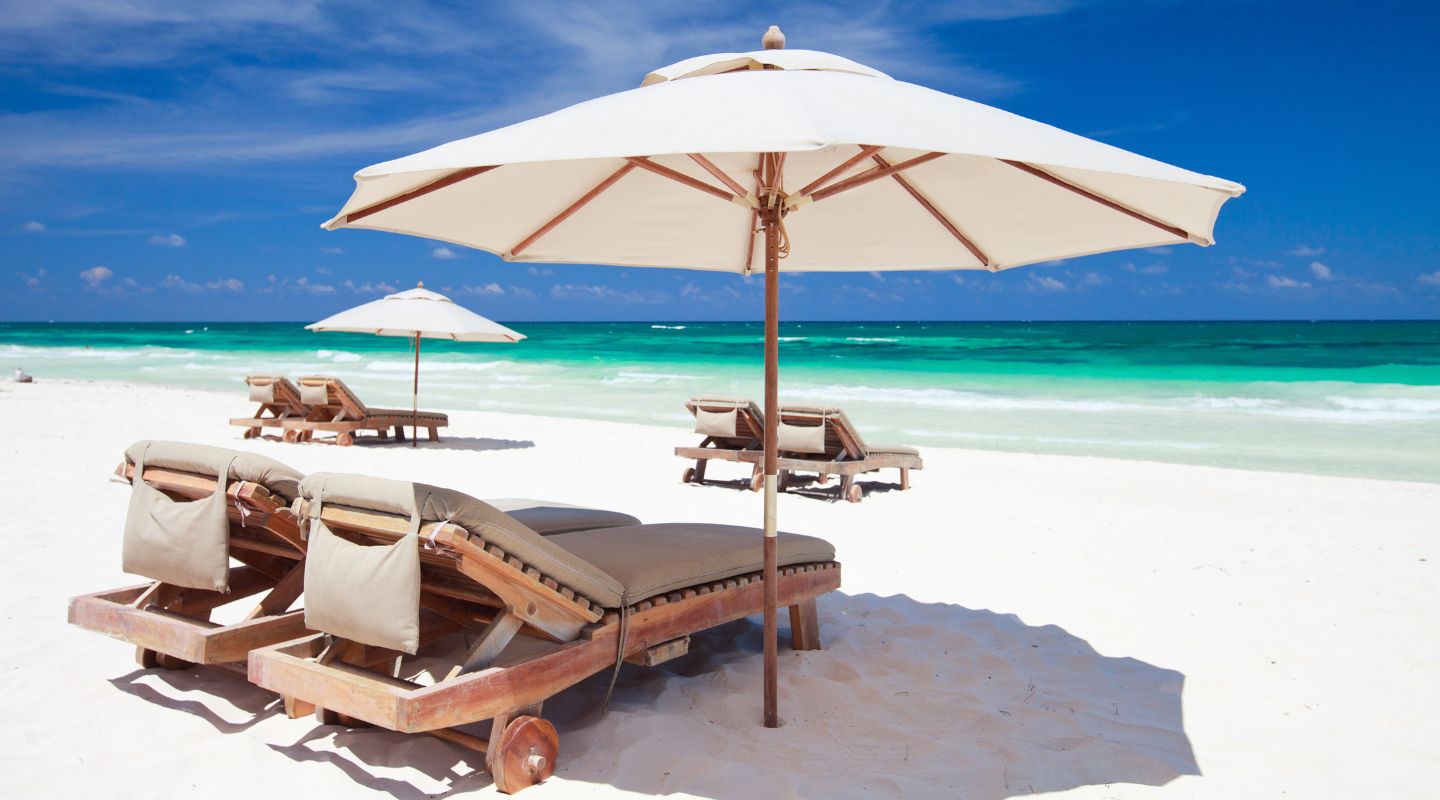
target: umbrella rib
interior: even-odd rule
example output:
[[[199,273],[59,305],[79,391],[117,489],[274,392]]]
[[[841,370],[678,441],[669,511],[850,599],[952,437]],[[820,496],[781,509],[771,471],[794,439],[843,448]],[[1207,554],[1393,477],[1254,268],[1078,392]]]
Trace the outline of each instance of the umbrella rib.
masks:
[[[892,173],[891,177],[919,204],[927,211],[969,251],[984,266],[994,271],[996,268],[985,253],[975,244],[942,212],[927,198],[899,173]],[[881,167],[888,167],[891,165],[880,155],[871,155],[872,159]]]
[[[628,162],[587,192],[569,206],[519,242],[504,256],[507,260],[515,257],[595,198],[610,187],[626,174],[635,168],[636,164]]]
[[[420,187],[400,194],[345,215],[344,224],[349,224],[371,215],[432,192],[452,185],[495,169],[500,165],[476,167],[460,169]]]
[[[1132,209],[1083,187],[1054,175],[1043,169],[1024,162],[1005,159],[998,159],[1004,163],[1076,194],[1111,209],[1153,226],[1180,238],[1209,245],[1211,243],[1203,237],[1195,236],[1180,228],[1165,223]]]
[[[728,187],[736,196],[747,197],[747,192],[741,185],[702,154],[692,152],[689,157]]]
[[[888,167],[875,167],[852,177],[818,190],[813,195],[796,197],[789,204],[792,210],[807,201],[816,202],[844,191],[849,190],[928,162],[946,155],[942,152],[930,152]]]
[[[863,145],[858,153],[816,179],[799,191],[798,195],[808,195],[831,179],[845,172],[858,163],[878,153],[884,147],[872,145]]]
[[[746,256],[742,272],[742,274],[749,276],[753,271],[753,260],[756,237],[759,221],[759,208],[751,208],[749,228],[747,232],[747,243]],[[757,158],[757,164],[755,169],[752,173],[755,181],[755,194],[757,198],[763,189],[761,177],[765,155],[762,151]]]
[[[750,201],[745,197],[731,193],[682,173],[654,162],[645,157],[626,157],[629,162],[648,171],[690,187],[748,208],[752,207]]]

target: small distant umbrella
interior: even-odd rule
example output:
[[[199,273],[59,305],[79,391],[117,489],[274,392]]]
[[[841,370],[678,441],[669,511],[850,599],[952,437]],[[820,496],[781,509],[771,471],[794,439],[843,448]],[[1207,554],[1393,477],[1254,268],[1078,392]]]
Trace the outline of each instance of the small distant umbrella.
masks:
[[[402,336],[411,337],[415,354],[414,378],[412,392],[412,424],[418,431],[418,379],[421,338],[444,339],[467,342],[517,342],[527,337],[460,306],[444,295],[425,289],[421,281],[415,289],[400,292],[341,312],[305,327],[313,331],[365,333],[383,336]],[[412,434],[412,446],[416,446],[418,436]]]

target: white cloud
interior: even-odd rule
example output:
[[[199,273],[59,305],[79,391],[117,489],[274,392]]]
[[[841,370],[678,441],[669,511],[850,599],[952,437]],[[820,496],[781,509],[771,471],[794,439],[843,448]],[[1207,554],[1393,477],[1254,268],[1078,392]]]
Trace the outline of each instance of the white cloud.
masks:
[[[1308,289],[1312,286],[1310,283],[1296,280],[1287,276],[1279,275],[1267,275],[1267,283],[1271,288],[1280,289]]]
[[[1149,275],[1158,275],[1167,273],[1169,270],[1168,266],[1162,263],[1158,263],[1142,266],[1138,266],[1132,262],[1128,262],[1122,266],[1122,269],[1130,273]]]
[[[152,236],[149,240],[151,244],[161,246],[179,248],[187,247],[188,242],[184,237],[176,233],[172,233],[167,235],[158,235]]]
[[[199,284],[187,280],[176,274],[168,274],[161,281],[159,285],[161,288],[180,291],[191,292],[199,292],[202,288]]]
[[[1109,279],[1102,274],[1094,271],[1089,271],[1084,274],[1082,280],[1083,284],[1089,286],[1101,285],[1107,283]]]
[[[1313,275],[1318,279],[1327,281],[1332,279],[1333,273],[1329,266],[1319,261],[1315,261],[1310,264],[1310,269]]]
[[[530,275],[540,277],[548,277],[553,275],[553,270],[534,266],[531,266],[526,269]]]
[[[386,282],[372,282],[368,281],[362,284],[356,284],[349,280],[345,280],[341,285],[346,289],[352,292],[362,294],[391,294],[397,291],[396,287]]]
[[[320,266],[316,268],[317,274],[324,275],[328,275],[332,274],[331,270],[324,266]]]
[[[1034,288],[1038,288],[1047,291],[1062,292],[1067,289],[1065,282],[1049,276],[1037,275],[1033,274],[1029,276],[1029,284]]]
[[[343,255],[346,251],[340,247],[324,247],[319,249],[321,253],[329,255]]]
[[[46,269],[40,268],[33,274],[18,272],[16,274],[24,283],[28,288],[35,289],[39,289],[44,279],[48,273]]]
[[[432,249],[431,254],[433,258],[443,260],[450,260],[459,258],[460,256],[456,251],[444,246],[437,246]]]
[[[217,291],[240,292],[244,290],[244,284],[241,280],[233,278],[226,278],[206,283],[205,287],[213,291]]]
[[[103,266],[96,266],[79,273],[80,277],[87,283],[90,289],[100,289],[103,283],[113,276],[113,271],[107,267]]]
[[[483,285],[466,285],[461,287],[459,293],[470,295],[489,296],[497,296],[506,294],[505,289],[495,282],[491,282]]]
[[[1294,247],[1287,251],[1288,255],[1304,258],[1311,258],[1323,255],[1326,251],[1324,247],[1316,246],[1311,246],[1302,244]]]
[[[335,292],[335,288],[331,285],[325,284],[317,284],[311,283],[306,277],[301,277],[294,283],[302,290],[314,294],[330,294]]]
[[[36,233],[43,232],[46,230],[46,226],[42,222],[32,220],[25,223],[22,227],[24,231]]]
[[[1432,273],[1423,274],[1418,277],[1418,281],[1422,284],[1434,286],[1440,286],[1440,269]]]
[[[662,303],[669,301],[669,294],[662,292],[628,291],[620,291],[606,285],[574,284],[556,284],[551,287],[550,292],[551,296],[558,299],[576,299],[622,303]]]

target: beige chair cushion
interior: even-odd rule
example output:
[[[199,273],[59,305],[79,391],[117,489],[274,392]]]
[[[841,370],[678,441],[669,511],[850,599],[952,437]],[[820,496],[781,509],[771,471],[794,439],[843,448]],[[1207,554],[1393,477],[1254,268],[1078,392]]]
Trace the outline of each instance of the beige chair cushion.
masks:
[[[249,400],[253,402],[268,404],[275,402],[275,384],[273,378],[256,376],[247,378],[247,384],[249,388]]]
[[[872,444],[868,446],[867,453],[872,454],[908,455],[919,456],[919,450],[913,447],[898,445],[888,445]]]
[[[613,511],[540,500],[520,498],[487,499],[490,505],[505,513],[536,532],[547,536],[559,533],[604,528],[638,525],[641,520],[631,515]]]
[[[329,404],[329,389],[327,385],[323,383],[319,384],[314,384],[302,382],[300,389],[301,401],[305,404],[311,406],[324,406]]]
[[[122,570],[177,586],[228,593],[229,563],[229,532],[226,464],[222,463],[215,471],[215,488],[207,497],[191,501],[175,500],[141,479],[134,480],[122,540]],[[149,462],[149,453],[143,449],[137,454],[136,469],[142,473]]]
[[[777,440],[779,450],[793,452],[820,454],[825,453],[825,425],[807,426],[793,425],[782,422],[778,423]]]
[[[134,464],[142,453],[146,453],[146,465],[208,476],[217,476],[227,463],[231,463],[230,474],[232,478],[258,483],[288,502],[297,497],[302,474],[282,463],[262,455],[224,448],[179,442],[142,440],[130,445],[125,452],[126,462]]]
[[[713,412],[697,407],[695,411],[695,432],[707,436],[730,438],[736,437],[736,427],[738,412],[733,409],[722,412]]]
[[[329,531],[323,524],[312,524],[305,567],[305,627],[363,643],[414,654],[418,650],[420,582],[419,538],[412,533],[391,545],[364,546],[345,540]]]
[[[322,496],[325,505],[338,505],[383,512],[408,519],[418,506],[424,522],[448,521],[461,526],[573,590],[607,607],[618,606],[623,587],[615,578],[554,544],[518,519],[482,501],[458,491],[422,484],[340,473],[313,473],[301,482],[300,495],[310,501]]]
[[[736,526],[694,523],[665,523],[552,535],[549,540],[619,580],[624,586],[624,601],[628,604],[671,591],[761,570],[763,566],[763,535],[760,529]],[[831,561],[835,556],[834,546],[822,539],[798,534],[780,533],[777,542],[778,564],[782,566],[799,563]]]

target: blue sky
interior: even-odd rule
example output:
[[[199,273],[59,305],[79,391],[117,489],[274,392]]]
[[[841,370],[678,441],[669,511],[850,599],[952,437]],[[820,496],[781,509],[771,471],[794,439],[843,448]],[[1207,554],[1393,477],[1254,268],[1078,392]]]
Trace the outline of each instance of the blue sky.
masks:
[[[1226,205],[1216,229],[1218,244],[1104,255],[992,275],[972,272],[786,276],[783,314],[788,319],[1015,319],[1440,318],[1440,50],[1432,40],[1440,15],[1433,3],[987,1],[938,3],[870,2],[757,4],[586,2],[234,2],[49,0],[43,3],[4,2],[0,35],[0,320],[309,320],[422,280],[501,320],[757,319],[759,282],[724,274],[603,267],[510,265],[488,254],[391,234],[318,228],[348,197],[357,168],[634,86],[649,69],[703,52],[753,49],[767,24],[780,23],[793,46],[836,52],[911,81],[990,104],[1171,163],[1244,183],[1248,194]]]

